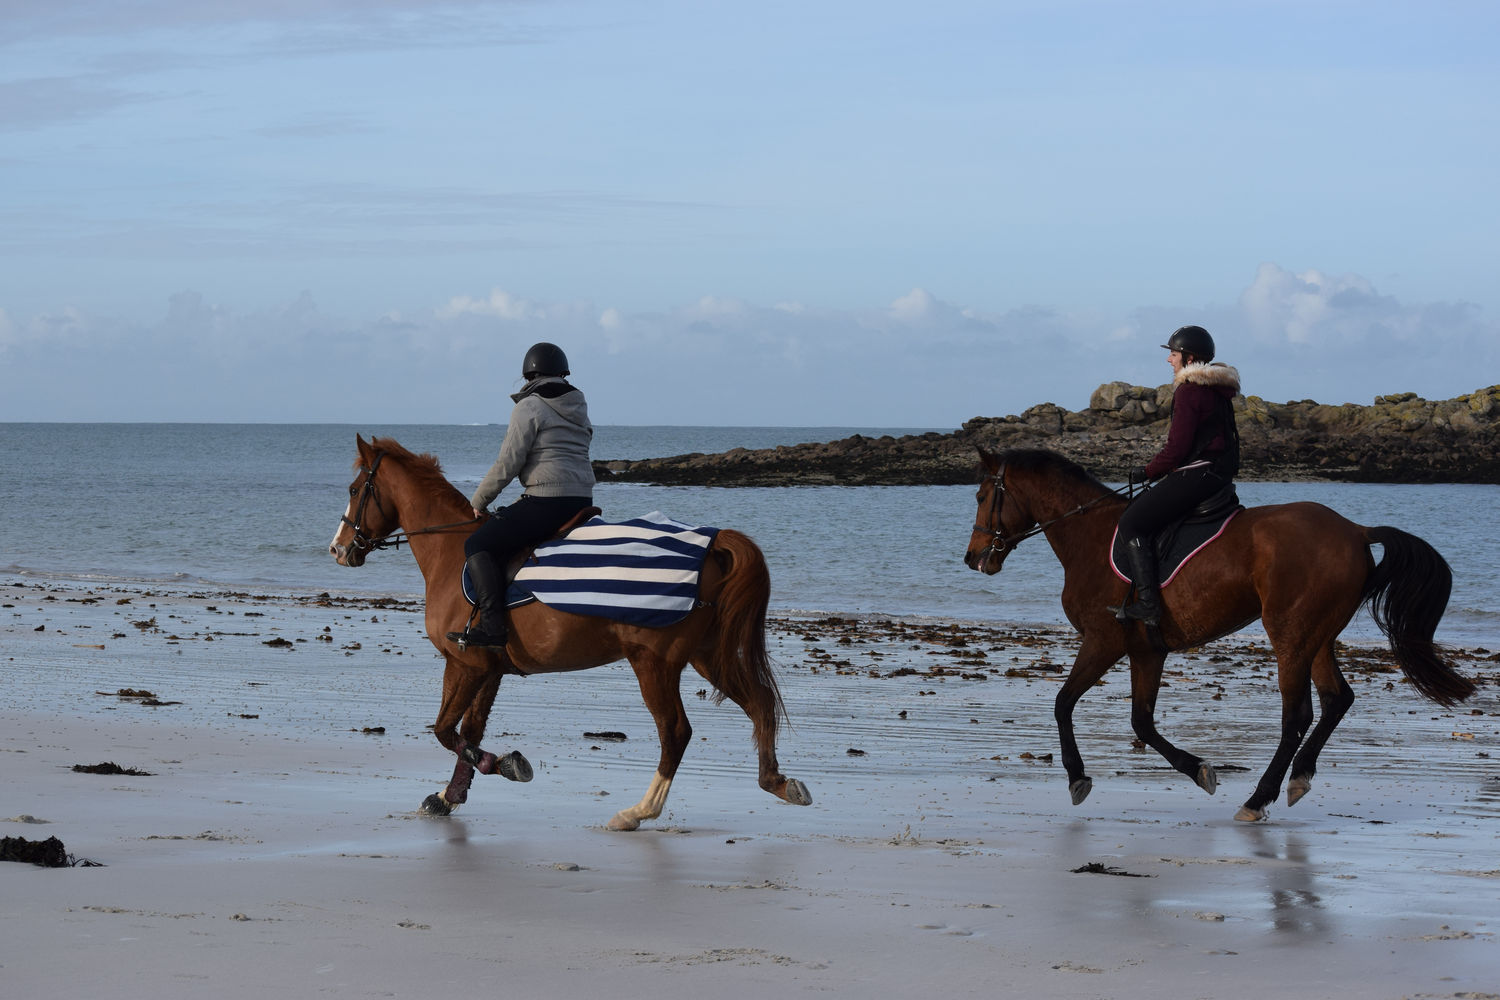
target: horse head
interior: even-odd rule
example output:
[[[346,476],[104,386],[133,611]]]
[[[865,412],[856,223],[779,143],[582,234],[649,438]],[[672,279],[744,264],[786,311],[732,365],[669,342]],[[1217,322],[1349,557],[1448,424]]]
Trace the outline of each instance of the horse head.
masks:
[[[1020,538],[1037,523],[1007,491],[1005,459],[980,447],[980,483],[976,496],[977,508],[973,531],[963,561],[973,570],[993,575],[1000,571],[1006,557]]]
[[[378,470],[388,453],[357,435],[356,475],[348,488],[348,504],[329,547],[330,555],[341,565],[356,567],[363,564],[368,554],[381,540],[399,529],[399,522],[395,512],[386,506],[376,482]]]

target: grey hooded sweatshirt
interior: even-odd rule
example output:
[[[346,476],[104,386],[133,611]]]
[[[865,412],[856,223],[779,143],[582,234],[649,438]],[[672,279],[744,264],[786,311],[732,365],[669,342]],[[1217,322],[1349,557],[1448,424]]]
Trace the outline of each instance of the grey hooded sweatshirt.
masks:
[[[591,497],[595,480],[588,452],[593,432],[583,394],[559,377],[545,376],[532,381],[512,397],[516,402],[497,458],[471,497],[471,507],[483,512],[512,480],[519,478],[527,495],[550,497]]]

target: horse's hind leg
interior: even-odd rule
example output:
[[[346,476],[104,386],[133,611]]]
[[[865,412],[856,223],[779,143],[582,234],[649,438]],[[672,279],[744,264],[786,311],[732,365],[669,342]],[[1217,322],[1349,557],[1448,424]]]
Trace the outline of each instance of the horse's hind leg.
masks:
[[[1235,814],[1235,820],[1254,822],[1265,818],[1265,807],[1277,798],[1281,784],[1305,735],[1313,722],[1309,663],[1312,657],[1302,644],[1279,642],[1268,624],[1268,632],[1277,651],[1279,682],[1282,699],[1282,718],[1280,739],[1271,761],[1251,795]]]
[[[752,723],[754,743],[757,749],[759,770],[758,781],[762,789],[793,805],[811,805],[812,797],[806,785],[800,780],[788,778],[781,773],[776,753],[776,737],[778,725],[778,705],[776,692],[768,685],[757,680],[752,682],[744,695],[728,695],[745,713]],[[691,662],[699,674],[713,683],[707,660],[695,657]]]
[[[638,804],[619,811],[607,824],[610,830],[629,831],[638,829],[640,821],[660,817],[673,779],[693,733],[679,691],[682,666],[671,667],[654,655],[638,654],[630,658],[645,703],[656,722],[661,750],[658,766],[646,793]]]
[[[1287,805],[1292,805],[1301,799],[1310,788],[1320,753],[1335,729],[1354,702],[1354,694],[1339,668],[1335,653],[1335,643],[1331,641],[1319,652],[1313,663],[1312,678],[1319,695],[1320,710],[1317,724],[1293,759],[1290,778],[1287,784]]]
[[[1160,734],[1156,726],[1154,717],[1162,676],[1165,654],[1151,650],[1131,652],[1132,704],[1132,727],[1138,738],[1154,749],[1176,770],[1188,776],[1201,788],[1212,795],[1217,789],[1217,772],[1213,766],[1201,758],[1177,747]]]

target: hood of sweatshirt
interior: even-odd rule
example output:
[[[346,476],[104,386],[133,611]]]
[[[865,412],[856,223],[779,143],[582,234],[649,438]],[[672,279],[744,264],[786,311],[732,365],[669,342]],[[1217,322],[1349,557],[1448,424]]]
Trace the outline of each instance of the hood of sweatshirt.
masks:
[[[520,392],[513,394],[512,399],[518,403],[529,396],[536,396],[564,420],[577,426],[591,430],[586,401],[582,392],[559,376],[544,376],[530,381]]]

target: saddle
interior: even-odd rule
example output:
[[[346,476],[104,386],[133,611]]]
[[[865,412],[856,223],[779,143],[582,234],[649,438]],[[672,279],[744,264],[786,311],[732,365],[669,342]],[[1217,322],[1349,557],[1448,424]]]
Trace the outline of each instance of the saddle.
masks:
[[[524,591],[514,596],[510,586],[518,572],[533,556],[535,546],[518,552],[504,567],[504,577],[508,590],[506,599],[508,608],[531,603],[535,598]],[[595,505],[582,509],[559,528],[552,537],[539,544],[562,538],[579,525],[603,513],[601,509]],[[475,605],[476,597],[472,581],[466,564],[461,575],[461,586],[464,597],[471,606]]]
[[[1236,514],[1245,509],[1238,499],[1234,484],[1230,483],[1192,509],[1181,519],[1158,534],[1153,541],[1158,562],[1159,588],[1165,588],[1187,562],[1218,537]],[[1111,543],[1111,569],[1122,581],[1131,582],[1131,576],[1120,568],[1129,566],[1124,550],[1124,542],[1117,529]]]

